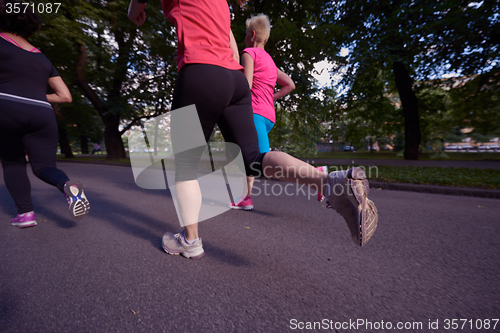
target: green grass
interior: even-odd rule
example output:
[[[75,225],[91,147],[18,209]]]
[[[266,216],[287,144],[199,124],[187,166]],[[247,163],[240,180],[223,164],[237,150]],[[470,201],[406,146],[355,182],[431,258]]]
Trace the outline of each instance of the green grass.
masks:
[[[500,189],[500,170],[488,169],[454,168],[426,167],[417,167],[403,166],[399,167],[389,166],[369,166],[364,168],[369,179],[373,181],[382,181],[390,183],[402,183],[439,185],[459,187],[468,187],[488,189]],[[68,160],[77,162],[92,163],[121,164],[130,165],[130,159],[112,160],[107,160],[105,155],[95,156],[77,156],[71,159],[67,159],[62,155],[58,155],[57,159],[60,161]],[[353,165],[329,165],[330,171],[350,168]],[[395,159],[395,154],[383,152],[374,154],[378,156],[386,155],[389,159],[392,154]],[[357,153],[342,153],[349,158],[353,158]],[[484,153],[489,155],[493,155],[496,153]],[[455,153],[461,155],[466,153]],[[369,152],[365,155],[371,155]]]
[[[490,169],[452,168],[428,167],[416,167],[404,166],[400,167],[386,166],[373,166],[369,167],[362,167],[371,181],[382,181],[390,183],[426,184],[459,187],[465,187],[489,189],[500,189],[500,170]],[[352,165],[339,166],[329,165],[329,171],[349,169]]]
[[[75,162],[94,163],[113,164],[117,164],[130,165],[130,159],[128,158],[116,160],[108,160],[104,154],[103,155],[87,156],[76,156],[73,158],[67,158],[63,155],[57,155],[57,160],[60,161],[69,161]]]
[[[500,152],[479,152],[475,153],[469,152],[447,152],[439,156],[435,153],[422,153],[420,156],[420,160],[438,160],[461,161],[500,161]],[[314,158],[337,159],[381,159],[400,160],[404,160],[404,157],[394,152],[387,152],[320,152],[314,157],[308,156],[300,158],[312,159]]]

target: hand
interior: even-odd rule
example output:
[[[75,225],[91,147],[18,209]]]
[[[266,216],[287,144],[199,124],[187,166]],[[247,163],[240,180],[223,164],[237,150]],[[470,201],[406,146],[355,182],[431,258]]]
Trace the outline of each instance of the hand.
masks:
[[[145,4],[140,4],[135,0],[131,0],[128,11],[128,18],[133,22],[139,26],[143,25],[145,23],[146,19],[146,14],[144,10],[146,6]]]

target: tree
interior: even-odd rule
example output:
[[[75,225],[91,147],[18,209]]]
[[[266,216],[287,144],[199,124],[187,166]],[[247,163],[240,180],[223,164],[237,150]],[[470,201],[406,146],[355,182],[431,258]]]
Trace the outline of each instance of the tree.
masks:
[[[338,101],[344,106],[340,111],[343,113],[338,117],[346,124],[345,141],[346,141],[358,147],[368,140],[370,149],[378,138],[392,135],[401,129],[401,123],[398,116],[399,108],[398,109],[399,100],[394,98],[393,87],[387,84],[387,74],[377,66],[370,66],[368,67],[360,66],[357,68],[358,76],[351,82],[351,89]]]
[[[241,51],[246,47],[244,43],[246,27],[245,22],[252,15],[263,13],[269,16],[272,27],[270,37],[265,48],[280,69],[291,77],[295,83],[296,87],[292,94],[280,100],[276,104],[277,121],[274,128],[270,133],[271,145],[293,154],[306,154],[316,153],[315,145],[321,138],[323,134],[320,123],[330,120],[333,100],[329,98],[325,99],[324,90],[317,86],[313,74],[316,63],[326,58],[328,54],[335,53],[337,45],[332,44],[327,34],[327,27],[331,24],[320,21],[320,14],[324,9],[324,1],[315,0],[305,1],[281,1],[250,0],[243,8],[233,3],[232,8],[234,16],[232,24],[232,29]]]
[[[419,106],[421,118],[420,120],[422,132],[422,143],[427,147],[440,150],[444,147],[444,142],[448,134],[454,129],[455,123],[452,116],[451,106],[450,91],[441,87],[437,87],[431,83],[427,85],[421,84],[417,87],[416,92],[419,102]]]
[[[500,135],[500,70],[494,67],[491,71],[476,76],[466,82],[463,86],[456,88],[451,91],[451,95],[453,103],[453,115],[457,125],[473,127],[476,133],[480,133],[484,135]]]
[[[78,125],[71,130],[81,130],[80,137],[88,136],[88,125],[92,125],[92,117],[87,117],[88,122],[69,116],[70,111],[91,105],[101,119],[104,130],[104,138],[109,160],[124,157],[125,153],[121,135],[128,129],[145,119],[156,116],[170,108],[173,89],[177,75],[175,60],[176,38],[174,29],[166,20],[161,9],[161,1],[149,1],[147,10],[148,18],[144,26],[138,28],[125,17],[128,0],[68,0],[62,4],[57,15],[46,15],[46,24],[37,37],[48,52],[49,57],[59,69],[74,95],[85,96],[78,106],[65,106],[61,108],[62,113],[68,113],[63,119]],[[231,6],[234,15],[233,28],[241,50],[244,46],[245,20],[253,13],[264,12],[270,16],[273,28],[267,49],[271,54],[279,67],[293,78],[297,86],[293,94],[278,103],[297,133],[303,130],[307,132],[307,140],[302,139],[301,146],[309,146],[321,136],[319,123],[327,119],[329,107],[319,98],[321,90],[315,84],[312,74],[315,63],[334,51],[322,23],[318,19],[324,5],[322,1],[317,0],[301,3],[285,1],[257,1],[250,1],[244,9],[237,5]]]
[[[140,29],[127,19],[126,12],[129,0],[112,0],[108,1],[94,0],[89,1],[77,0],[69,0],[62,4],[57,15],[49,15],[41,32],[36,36],[43,45],[53,45],[44,51],[59,69],[74,94],[84,96],[88,103],[83,102],[78,106],[80,110],[90,104],[101,119],[104,126],[104,140],[109,159],[117,159],[125,157],[125,151],[121,135],[133,125],[140,124],[141,120],[153,117],[168,110],[171,100],[171,92],[176,76],[176,68],[174,59],[175,47],[175,34],[161,11],[161,2],[153,1],[148,6],[148,22]],[[72,119],[81,126],[83,136],[88,123],[96,120],[87,116],[88,121],[81,122]]]
[[[346,60],[348,70],[343,83],[346,87],[350,87],[354,81],[364,80],[368,84],[372,77],[362,77],[365,71],[357,69],[375,67],[390,74],[387,82],[395,84],[401,101],[404,121],[405,145],[405,159],[418,159],[421,131],[418,98],[414,92],[418,83],[449,73],[475,74],[499,61],[498,35],[500,30],[498,17],[500,1],[495,0],[480,2],[453,0],[434,1],[430,0],[346,0],[339,2],[332,2],[325,13],[329,21],[342,27],[343,34],[338,34],[339,28],[332,32],[332,43],[338,43],[352,50]]]

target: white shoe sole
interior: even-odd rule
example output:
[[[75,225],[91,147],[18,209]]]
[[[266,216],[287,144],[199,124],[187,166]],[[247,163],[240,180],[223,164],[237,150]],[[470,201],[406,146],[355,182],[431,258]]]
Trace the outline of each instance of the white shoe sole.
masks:
[[[71,202],[69,208],[69,212],[71,217],[75,219],[80,219],[84,217],[89,213],[90,207],[89,201],[88,201],[83,192],[83,187],[80,182],[76,181],[68,181],[64,189],[66,195],[70,198]],[[71,187],[78,189],[78,193],[72,193]]]
[[[374,202],[368,199],[369,187],[369,183],[367,179],[359,180],[349,179],[347,183],[353,194],[348,196],[349,201],[355,210],[356,221],[358,230],[357,236],[353,236],[353,240],[357,245],[362,246],[366,244],[374,233],[377,227],[378,221],[378,214]]]

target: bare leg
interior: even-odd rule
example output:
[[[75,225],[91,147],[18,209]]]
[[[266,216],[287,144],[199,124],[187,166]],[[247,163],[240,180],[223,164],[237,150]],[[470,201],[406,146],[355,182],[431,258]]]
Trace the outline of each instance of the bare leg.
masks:
[[[198,238],[198,219],[202,201],[202,196],[198,181],[196,180],[190,180],[188,181],[182,181],[176,183],[177,204],[180,209],[180,217],[185,227],[185,235],[188,241]]]
[[[247,184],[248,190],[247,197],[251,197],[252,193],[252,192],[254,181],[255,178],[253,177],[247,177]]]
[[[327,174],[320,171],[310,165],[283,152],[272,151],[267,153],[264,157],[263,162],[263,168],[264,176],[286,181],[291,182],[296,182],[307,185],[316,189],[323,194],[325,194],[326,186]]]
[[[285,153],[272,151],[266,154],[263,161],[263,170],[265,176],[290,182],[296,181],[300,184],[305,184],[319,190],[323,195],[325,191],[327,175],[312,166]],[[185,235],[188,240],[193,240],[198,238],[198,218],[201,207],[202,199],[201,191],[197,180],[176,182],[177,202],[181,211],[180,214],[182,221],[185,226]],[[253,176],[246,179],[249,186],[248,196],[250,196],[254,180]]]

